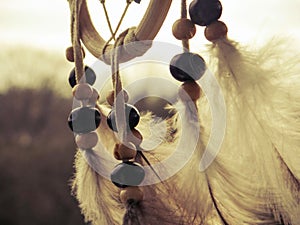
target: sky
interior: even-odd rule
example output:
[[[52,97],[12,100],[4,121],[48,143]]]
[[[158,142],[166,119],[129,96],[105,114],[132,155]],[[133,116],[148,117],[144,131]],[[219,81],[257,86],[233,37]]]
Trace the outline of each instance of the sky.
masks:
[[[43,50],[58,56],[57,58],[66,68],[65,73],[68,73],[68,69],[74,64],[65,62],[64,57],[65,49],[71,45],[70,38],[70,16],[68,0],[0,0],[0,46],[18,47],[23,46],[19,49],[26,49],[30,48]],[[300,0],[222,0],[223,12],[220,20],[224,21],[227,25],[229,30],[227,35],[233,40],[252,46],[263,43],[274,36],[285,36],[292,37],[297,40],[300,40],[300,31],[299,27],[300,15],[299,11],[300,7]],[[180,0],[173,0],[169,13],[162,27],[155,40],[174,44],[180,47],[181,43],[172,36],[172,25],[180,16]],[[106,39],[110,38],[110,33],[105,19],[103,9],[98,0],[87,0],[89,9],[93,22],[99,33]],[[120,28],[120,32],[130,27],[137,25],[143,16],[150,0],[142,0],[140,4],[133,2],[130,7]],[[118,22],[126,3],[126,0],[107,0],[106,3],[113,29],[115,28]],[[205,40],[203,33],[205,28],[197,26],[197,32],[194,38],[190,40],[191,51],[201,55],[209,42]],[[10,58],[5,61],[1,60],[0,64],[1,78],[0,91],[6,89],[9,85],[5,82],[3,71],[8,71],[12,68]],[[157,65],[160,68],[156,68],[151,63],[151,70],[144,76],[149,76],[151,72],[155,73],[168,74],[168,67]],[[96,59],[86,51],[86,57],[84,63],[87,65],[95,65]],[[141,77],[144,66],[139,67],[135,66],[133,71],[128,71],[128,74],[137,74]],[[34,78],[28,79],[29,86],[38,83]],[[20,72],[19,77],[20,83],[24,83],[25,78]],[[135,80],[135,77],[126,75],[127,80]],[[0,53],[0,56],[7,58],[6,51]],[[99,73],[104,71],[103,67],[98,67]],[[300,42],[294,42],[298,45],[296,49],[300,49]],[[17,80],[17,74],[14,75],[13,83]],[[105,66],[105,70],[108,74],[110,69]],[[27,59],[30,69],[31,59]],[[9,76],[5,78],[10,82],[12,82]],[[27,57],[25,53],[20,57]],[[41,58],[39,61],[45,60]]]
[[[12,45],[21,44],[51,50],[61,51],[70,45],[69,24],[69,18],[70,14],[67,0],[0,0],[0,45]],[[299,26],[300,16],[299,12],[300,6],[300,0],[236,0],[222,0],[223,12],[221,19],[228,25],[230,37],[241,42],[260,42],[274,35],[286,35],[298,38],[300,37],[300,31]],[[172,6],[166,21],[156,39],[170,42],[180,44],[171,34],[172,23],[179,18],[180,12],[180,0],[173,0]],[[122,26],[121,31],[128,27],[137,25],[145,10],[150,0],[142,0],[140,5],[133,2]],[[105,37],[109,37],[109,32],[103,14],[103,10],[98,0],[88,0],[88,2],[94,22],[97,28],[101,27],[101,33]],[[125,0],[109,0],[107,4],[108,9],[114,28],[125,5]],[[191,40],[192,46],[199,48],[204,44],[203,27],[197,27],[197,35]]]

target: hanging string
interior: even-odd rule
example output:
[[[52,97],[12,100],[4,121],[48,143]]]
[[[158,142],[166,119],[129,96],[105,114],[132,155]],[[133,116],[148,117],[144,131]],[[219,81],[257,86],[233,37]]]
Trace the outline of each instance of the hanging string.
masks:
[[[187,18],[187,5],[186,0],[182,0],[181,3],[181,18]]]
[[[115,41],[115,37],[124,19],[129,7],[132,2],[132,0],[127,0],[127,3],[125,8],[120,19],[116,28],[114,32],[113,33],[111,28],[112,35],[110,39],[106,42],[106,46],[107,45],[111,42],[110,41],[114,39]],[[110,21],[109,16],[108,18],[108,13],[106,16],[107,23],[110,24],[111,24]],[[103,1],[105,0],[101,0]]]
[[[187,18],[187,4],[186,0],[181,0],[181,17],[182,19]],[[189,52],[189,40],[187,39],[183,39],[185,40],[182,40],[183,51],[185,52]]]
[[[71,40],[73,48],[74,53],[75,71],[75,77],[77,83],[85,81],[83,75],[84,73],[84,69],[81,43],[80,36],[80,25],[79,21],[80,13],[80,9],[82,4],[82,0],[69,0],[70,9],[71,13]],[[132,0],[127,0],[127,4],[115,31],[113,32],[108,14],[105,5],[105,0],[100,0],[104,8],[105,14],[107,21],[109,27],[112,34],[111,38],[107,41],[107,45],[111,40],[115,39],[115,36],[119,29],[124,19]],[[121,81],[119,75],[117,75],[117,79],[114,78],[114,71],[113,74],[113,82],[117,85],[115,90],[117,94],[122,90],[122,86]],[[119,43],[115,42],[115,48],[121,45],[121,38],[123,41],[124,36],[120,38]],[[119,54],[115,54],[116,57],[112,57],[112,61],[113,60],[119,61],[117,60]],[[117,70],[114,70],[118,72],[118,68],[114,68]]]
[[[109,17],[105,3],[105,0],[102,0],[100,1],[103,7],[103,8],[105,15],[108,26],[112,36],[111,36],[114,41],[115,39],[115,33],[113,31]]]
[[[71,13],[71,38],[73,49],[74,54],[75,70],[75,75],[76,81],[78,84],[80,82],[84,82],[84,79],[80,79],[82,78],[84,73],[84,69],[81,43],[80,38],[80,22],[79,24],[80,9],[82,4],[82,0],[71,0],[69,1]]]
[[[119,58],[121,47],[122,45],[127,32],[124,32],[120,34],[120,35],[116,40],[115,44],[114,45],[113,51],[111,59],[112,81],[114,90],[115,107],[116,113],[116,122],[119,138],[122,143],[126,140],[127,134],[127,123],[125,113],[125,107],[124,94],[122,90],[122,83],[120,74],[119,69]]]
[[[120,47],[125,36],[121,35],[117,38],[117,39],[114,45],[113,56],[111,57],[112,73],[112,80],[114,87],[114,93],[115,95],[122,91],[122,83],[119,71],[119,57]]]

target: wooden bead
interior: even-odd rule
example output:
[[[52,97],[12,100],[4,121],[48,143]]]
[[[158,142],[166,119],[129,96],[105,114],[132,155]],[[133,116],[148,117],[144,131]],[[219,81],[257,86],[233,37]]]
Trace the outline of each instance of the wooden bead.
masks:
[[[89,98],[88,103],[93,105],[96,104],[97,100],[99,100],[100,97],[98,92],[97,89],[93,88],[93,92],[91,97]]]
[[[110,92],[109,90],[108,96],[107,94],[106,101],[107,101],[109,105],[113,106],[114,104],[114,92],[112,89]],[[127,102],[128,102],[129,98],[128,92],[127,91],[123,89],[124,97],[124,101]]]
[[[73,47],[71,46],[67,48],[65,53],[66,55],[66,59],[70,62],[74,62],[74,54]],[[83,48],[81,48],[82,54],[83,59],[85,56],[85,52]]]
[[[139,146],[142,142],[143,138],[142,134],[136,129],[133,129],[129,131],[127,136],[126,139],[127,142],[132,142],[135,146]]]
[[[184,101],[195,101],[199,99],[201,91],[199,86],[197,82],[193,81],[186,81],[188,82],[184,82],[181,86],[178,93],[181,100]]]
[[[93,93],[93,89],[89,84],[85,83],[82,83],[75,85],[72,90],[73,94],[74,97],[78,100],[86,100],[92,97]]]
[[[122,144],[116,144],[114,150],[114,157],[118,160],[127,160],[134,159],[137,153],[135,146],[133,143],[129,142],[130,143]]]
[[[114,151],[113,149],[113,154],[115,158],[115,159],[120,160],[121,160],[121,158],[118,152],[118,147],[119,149],[120,144],[115,144]]]
[[[98,136],[96,132],[90,132],[92,133],[82,134],[76,135],[75,141],[76,141],[77,146],[81,149],[90,149],[96,146],[98,141]]]
[[[120,195],[121,202],[124,204],[128,203],[128,201],[131,201],[138,202],[142,201],[144,196],[143,193],[139,187],[134,186],[132,187],[128,187],[123,190],[121,190]]]
[[[225,23],[221,21],[217,21],[211,24],[206,27],[204,32],[206,39],[212,42],[213,42],[221,38],[226,37],[228,31],[227,27]]]
[[[66,59],[70,62],[74,62],[74,56],[73,47],[72,46],[67,48],[65,53],[66,55]]]
[[[176,38],[180,40],[185,40],[190,39],[195,36],[196,31],[196,27],[194,23],[190,20],[185,18],[182,18],[176,21],[175,22],[172,27],[172,32],[175,38]]]

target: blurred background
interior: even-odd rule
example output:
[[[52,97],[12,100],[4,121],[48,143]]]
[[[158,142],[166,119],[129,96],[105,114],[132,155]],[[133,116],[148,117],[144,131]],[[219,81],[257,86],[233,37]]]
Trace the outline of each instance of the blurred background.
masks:
[[[70,182],[73,172],[73,161],[75,150],[74,137],[67,126],[66,119],[72,107],[71,89],[67,82],[68,75],[73,65],[65,60],[64,55],[65,49],[70,45],[69,22],[69,9],[67,0],[0,0],[0,7],[0,116],[0,225],[76,225],[85,224],[76,201],[70,194]],[[300,0],[267,0],[263,1],[255,0],[222,0],[224,10],[221,19],[227,23],[230,37],[245,44],[260,45],[274,35],[278,36],[290,36],[296,39],[300,37],[299,26],[300,16],[298,12],[300,7]],[[156,40],[165,41],[178,45],[181,43],[171,36],[171,25],[180,15],[180,0],[174,0],[170,12]],[[142,16],[150,0],[142,0],[140,5],[133,3],[120,30],[136,25]],[[88,2],[96,27],[101,27],[101,34],[108,39],[109,34],[100,3],[96,0],[89,0]],[[112,24],[115,28],[126,0],[113,0],[106,3],[112,19]],[[191,48],[196,52],[201,52],[208,43],[203,38],[203,28],[197,27],[197,35],[191,40]],[[96,59],[87,53],[85,63],[89,65],[95,63]],[[149,85],[141,88],[146,91]],[[163,69],[160,73],[167,73]],[[140,109],[145,104],[140,104]],[[162,104],[156,107],[161,108]],[[169,92],[174,90],[165,90]]]

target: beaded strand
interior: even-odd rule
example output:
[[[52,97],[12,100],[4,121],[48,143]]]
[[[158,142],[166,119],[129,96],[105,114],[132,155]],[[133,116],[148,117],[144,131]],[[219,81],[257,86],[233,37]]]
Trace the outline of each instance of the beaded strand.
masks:
[[[191,19],[186,19],[186,12],[181,12],[181,19],[175,21],[172,28],[173,36],[183,42],[183,47],[188,46],[187,40],[193,38],[196,32],[196,26],[194,25],[206,26],[204,33],[205,36],[208,41],[214,42],[222,38],[226,37],[228,30],[224,22],[218,20],[222,13],[222,6],[219,0],[193,0],[189,6],[189,14]],[[204,59],[199,55],[188,51],[190,50],[184,48],[184,52],[173,57],[170,63],[170,67],[169,67],[171,75],[178,81],[184,82],[181,86],[178,93],[179,97],[182,101],[187,101],[192,100],[194,103],[200,96],[200,86],[194,81],[200,79],[206,71],[206,65]],[[187,1],[182,0],[182,11],[186,10],[185,5]]]
[[[97,101],[99,98],[98,90],[91,86],[95,83],[96,77],[95,73],[90,67],[86,66],[84,67],[85,73],[82,77],[78,84],[76,80],[76,76],[75,67],[71,71],[68,80],[70,85],[72,88],[73,97],[80,102],[80,107],[73,109],[68,118],[68,124],[70,128],[75,134],[75,141],[78,147],[83,150],[93,149],[97,144],[98,140],[98,136],[95,130],[99,127],[101,120],[101,115],[99,111],[95,106]],[[74,62],[74,56],[73,47],[68,47],[66,50],[66,59],[71,62]],[[83,53],[85,51],[81,48]],[[86,82],[81,82],[84,80]]]
[[[118,132],[117,129],[116,119],[115,98],[121,89],[123,93],[126,104],[124,105],[125,111],[125,129],[131,132],[125,132],[126,137],[121,141],[125,143],[116,143],[114,149],[114,157],[122,162],[115,167],[111,174],[111,182],[121,189],[120,194],[121,201],[126,205],[133,202],[137,202],[143,200],[143,193],[138,186],[143,180],[145,176],[145,172],[142,166],[135,161],[137,154],[137,150],[142,141],[142,134],[135,128],[139,122],[140,118],[140,114],[136,108],[128,103],[129,95],[122,87],[118,69],[118,55],[116,55],[116,62],[112,59],[112,74],[115,90],[110,92],[105,100],[113,107],[107,118],[107,124],[114,132]],[[74,54],[74,46],[66,48],[66,59],[71,62],[75,62],[75,67],[71,71],[68,80],[71,87],[74,98],[79,102],[81,106],[73,109],[68,118],[68,124],[70,128],[75,134],[75,141],[79,149],[84,150],[92,150],[97,145],[98,137],[96,130],[99,126],[101,121],[101,115],[99,111],[95,106],[99,96],[98,91],[92,87],[96,79],[96,73],[89,67],[84,65],[84,75],[77,76],[76,71],[76,62]],[[115,36],[129,6],[132,1],[127,0],[127,4],[116,30],[113,33],[107,13],[106,14],[107,20],[112,36],[110,40],[115,39]],[[119,48],[119,37],[115,42],[115,49]],[[82,58],[83,59],[85,55],[84,49],[80,45]],[[101,0],[101,4],[106,12],[105,1]],[[136,4],[141,1],[135,0]]]
[[[199,86],[195,81],[200,79],[204,74],[206,70],[206,64],[203,58],[199,55],[195,53],[191,53],[189,49],[189,40],[195,36],[196,32],[196,25],[206,26],[204,33],[207,40],[214,42],[219,39],[227,36],[227,27],[223,22],[219,21],[222,11],[222,6],[220,2],[216,0],[193,0],[189,6],[189,11],[190,19],[187,18],[186,0],[182,0],[181,18],[175,21],[172,28],[172,33],[175,38],[182,41],[183,49],[183,53],[174,56],[170,62],[169,69],[172,76],[177,80],[183,82],[177,93],[181,101],[186,102],[191,101],[195,103],[200,97],[201,90]],[[135,128],[138,124],[140,119],[140,115],[137,109],[132,105],[128,104],[129,94],[121,86],[107,94],[106,100],[112,108],[107,117],[107,123],[110,129],[114,132],[118,132],[116,118],[115,99],[121,91],[124,98],[125,120],[125,127],[121,128],[126,130],[125,137],[121,137],[121,142],[115,144],[113,154],[116,159],[122,161],[113,170],[110,177],[113,184],[120,188],[120,200],[126,205],[139,202],[143,200],[143,192],[138,186],[142,183],[145,177],[145,172],[142,166],[136,162],[137,158],[137,153],[141,150],[140,145],[143,139],[142,134]],[[75,68],[70,72],[69,83],[72,88],[73,96],[80,102],[81,106],[72,110],[68,119],[68,123],[71,130],[76,134],[75,139],[77,145],[80,149],[85,150],[93,149],[97,144],[98,140],[98,136],[95,130],[99,127],[101,120],[101,114],[95,105],[99,97],[98,91],[92,87],[96,79],[96,73],[90,68],[84,65],[84,72],[83,79],[77,82]],[[74,62],[74,52],[73,47],[66,48],[66,57],[68,61]],[[120,82],[114,80],[115,72],[118,72],[118,62],[112,61],[113,77],[113,83]],[[115,34],[110,27],[112,35],[110,40],[115,39]],[[85,56],[84,50],[81,46],[81,56]],[[119,48],[118,38],[114,47]],[[101,1],[101,2],[105,8],[105,1]],[[128,1],[128,6],[132,1]],[[141,1],[135,1],[137,4]],[[115,65],[117,69],[113,68]]]

